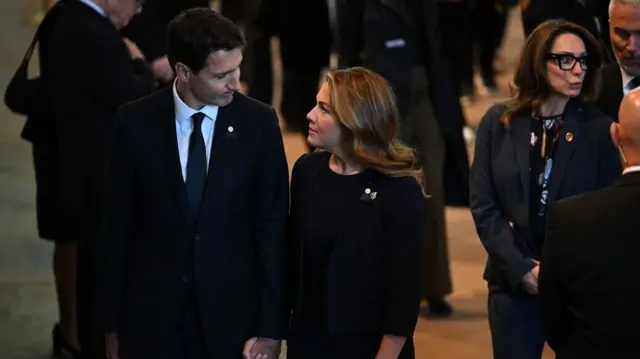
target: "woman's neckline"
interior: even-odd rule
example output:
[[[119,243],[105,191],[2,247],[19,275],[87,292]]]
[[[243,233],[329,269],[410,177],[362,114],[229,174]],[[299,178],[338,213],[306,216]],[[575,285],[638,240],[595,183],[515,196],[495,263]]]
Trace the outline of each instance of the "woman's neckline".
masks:
[[[356,172],[355,171],[350,173],[340,173],[335,171],[332,167],[332,163],[331,158],[333,157],[331,153],[328,152],[329,156],[328,154],[326,165],[328,170],[332,173],[336,175],[336,176],[347,177],[357,176],[366,172],[368,170],[366,169],[361,169]]]

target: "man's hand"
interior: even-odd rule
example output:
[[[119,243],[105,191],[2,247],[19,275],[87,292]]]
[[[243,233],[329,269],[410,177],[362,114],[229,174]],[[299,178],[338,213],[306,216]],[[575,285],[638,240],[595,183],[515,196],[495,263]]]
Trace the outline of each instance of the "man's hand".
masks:
[[[168,83],[174,79],[174,73],[168,61],[167,56],[163,56],[153,61],[151,65],[153,71],[156,77],[164,83]]]
[[[106,336],[106,355],[107,359],[118,359],[120,358],[119,353],[119,344],[118,337],[116,333],[107,333]]]
[[[142,52],[134,42],[127,38],[122,38],[125,43],[127,47],[132,58],[133,59],[143,59],[145,58]]]
[[[534,260],[536,266],[528,273],[523,277],[522,282],[523,287],[525,291],[532,295],[538,295],[538,283],[539,265],[539,261]]]
[[[253,337],[246,342],[243,351],[243,357],[246,359],[276,359],[279,357],[281,348],[281,341],[268,338],[263,338]]]

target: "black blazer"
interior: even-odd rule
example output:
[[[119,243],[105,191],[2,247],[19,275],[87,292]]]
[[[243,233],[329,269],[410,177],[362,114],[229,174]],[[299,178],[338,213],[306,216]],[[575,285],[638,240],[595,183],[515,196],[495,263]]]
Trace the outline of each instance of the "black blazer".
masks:
[[[284,329],[285,291],[284,279],[285,255],[285,226],[289,204],[288,167],[277,116],[273,108],[237,93],[229,106],[219,108],[203,203],[197,218],[190,212],[178,154],[172,89],[167,89],[121,107],[113,141],[113,160],[108,178],[110,182],[105,224],[105,277],[106,330],[118,333],[125,358],[175,358],[175,348],[181,344],[181,328],[189,289],[195,286],[204,339],[212,357],[221,358],[240,357],[244,341],[253,336],[280,338]],[[230,125],[236,131],[227,132]]]
[[[23,137],[37,141],[38,136],[52,136],[58,152],[60,192],[63,210],[72,225],[69,234],[79,238],[95,237],[99,226],[101,201],[103,197],[104,173],[108,142],[118,107],[123,104],[151,93],[155,85],[154,75],[143,60],[132,61],[127,48],[115,26],[107,19],[85,4],[79,1],[67,1],[53,28],[48,47],[45,67],[55,132],[41,132],[47,125],[27,123],[23,132]]]
[[[414,179],[406,177],[388,177],[372,171],[363,182],[363,192],[368,187],[378,196],[370,202],[357,198],[345,208],[335,208],[343,214],[344,221],[333,248],[329,266],[327,293],[328,330],[332,334],[377,333],[412,337],[418,317],[421,298],[423,245],[425,233],[425,203],[419,187]],[[289,294],[290,306],[295,316],[304,284],[302,280],[302,241],[301,226],[308,219],[305,209],[309,208],[307,194],[311,192],[320,169],[328,163],[329,152],[317,152],[303,156],[297,160],[292,173],[289,248],[290,268],[288,272],[290,288]]]
[[[637,340],[637,331],[640,315],[636,308],[640,291],[638,257],[640,246],[638,239],[638,214],[640,210],[640,172],[624,174],[615,187],[558,202],[549,215],[547,235],[544,246],[539,275],[539,295],[541,303],[541,318],[547,341],[555,351],[558,359],[636,358],[640,356]]]
[[[599,69],[599,74],[601,85],[601,89],[595,102],[596,108],[617,122],[619,109],[622,100],[624,96],[623,89],[621,69],[617,62]]]
[[[471,170],[470,188],[471,192],[471,209],[478,235],[489,256],[484,276],[490,285],[518,291],[521,278],[535,266],[532,259],[540,259],[540,253],[529,228],[530,172],[530,117],[526,114],[513,115],[509,129],[499,122],[506,107],[504,104],[496,104],[482,117],[477,134],[474,159]],[[600,189],[614,183],[620,177],[621,167],[618,153],[609,136],[610,119],[591,107],[570,101],[567,107],[550,179],[548,205],[564,198]],[[572,141],[567,140],[567,133],[572,133]]]

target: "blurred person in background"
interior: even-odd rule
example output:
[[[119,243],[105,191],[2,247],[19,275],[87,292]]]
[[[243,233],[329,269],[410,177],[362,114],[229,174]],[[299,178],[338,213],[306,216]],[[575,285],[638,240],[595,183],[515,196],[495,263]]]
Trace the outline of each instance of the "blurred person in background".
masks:
[[[599,94],[596,103],[597,108],[617,121],[620,104],[624,96],[640,86],[640,2],[633,0],[611,0],[609,7],[609,32],[613,51],[616,61],[600,69],[600,80],[602,84],[602,89]]]
[[[113,124],[118,106],[151,93],[155,88],[156,80],[140,49],[130,40],[122,37],[119,32],[141,8],[142,2],[134,0],[80,0],[66,2],[51,32],[46,63],[43,68],[49,74],[47,82],[55,126],[57,188],[52,189],[60,200],[60,206],[56,209],[55,218],[62,226],[59,240],[69,243],[77,243],[77,331],[83,358],[96,359],[105,357],[101,310],[102,298],[96,292],[98,266],[96,260],[96,243],[101,233],[105,170]],[[54,332],[54,352],[60,347],[73,348],[73,333]],[[37,160],[50,155],[34,150]],[[76,358],[80,354],[71,350]]]

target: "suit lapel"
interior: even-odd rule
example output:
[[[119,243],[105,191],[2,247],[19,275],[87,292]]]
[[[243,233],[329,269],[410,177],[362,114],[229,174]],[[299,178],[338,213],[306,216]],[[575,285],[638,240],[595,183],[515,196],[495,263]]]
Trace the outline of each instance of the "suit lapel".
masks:
[[[159,108],[159,120],[163,123],[160,143],[162,144],[164,161],[166,164],[167,175],[171,188],[172,194],[175,199],[178,206],[185,216],[187,220],[193,221],[193,215],[190,208],[185,185],[182,173],[182,168],[180,160],[177,138],[174,101],[171,89],[166,90],[166,97],[163,93],[161,104]]]
[[[615,120],[617,121],[619,106],[624,95],[621,70],[617,62],[603,67],[600,71],[600,79],[602,86],[601,92],[598,96],[599,99],[597,104],[600,110],[604,112]]]
[[[611,81],[611,90],[610,105],[612,110],[612,114],[616,115],[612,117],[617,120],[617,115],[620,104],[624,96],[623,89],[622,76],[621,71],[619,65],[616,63],[611,65],[610,75],[608,77],[607,81]]]
[[[530,139],[531,133],[529,116],[520,116],[516,115],[511,120],[511,126],[513,133],[513,144],[517,163],[520,175],[521,184],[523,188],[526,203],[529,203],[530,191]]]
[[[580,141],[580,132],[582,128],[582,109],[570,100],[567,106],[561,130],[557,142],[555,154],[553,160],[553,165],[550,176],[549,197],[550,200],[556,199],[557,195],[562,184],[563,178],[574,151],[576,142]]]

